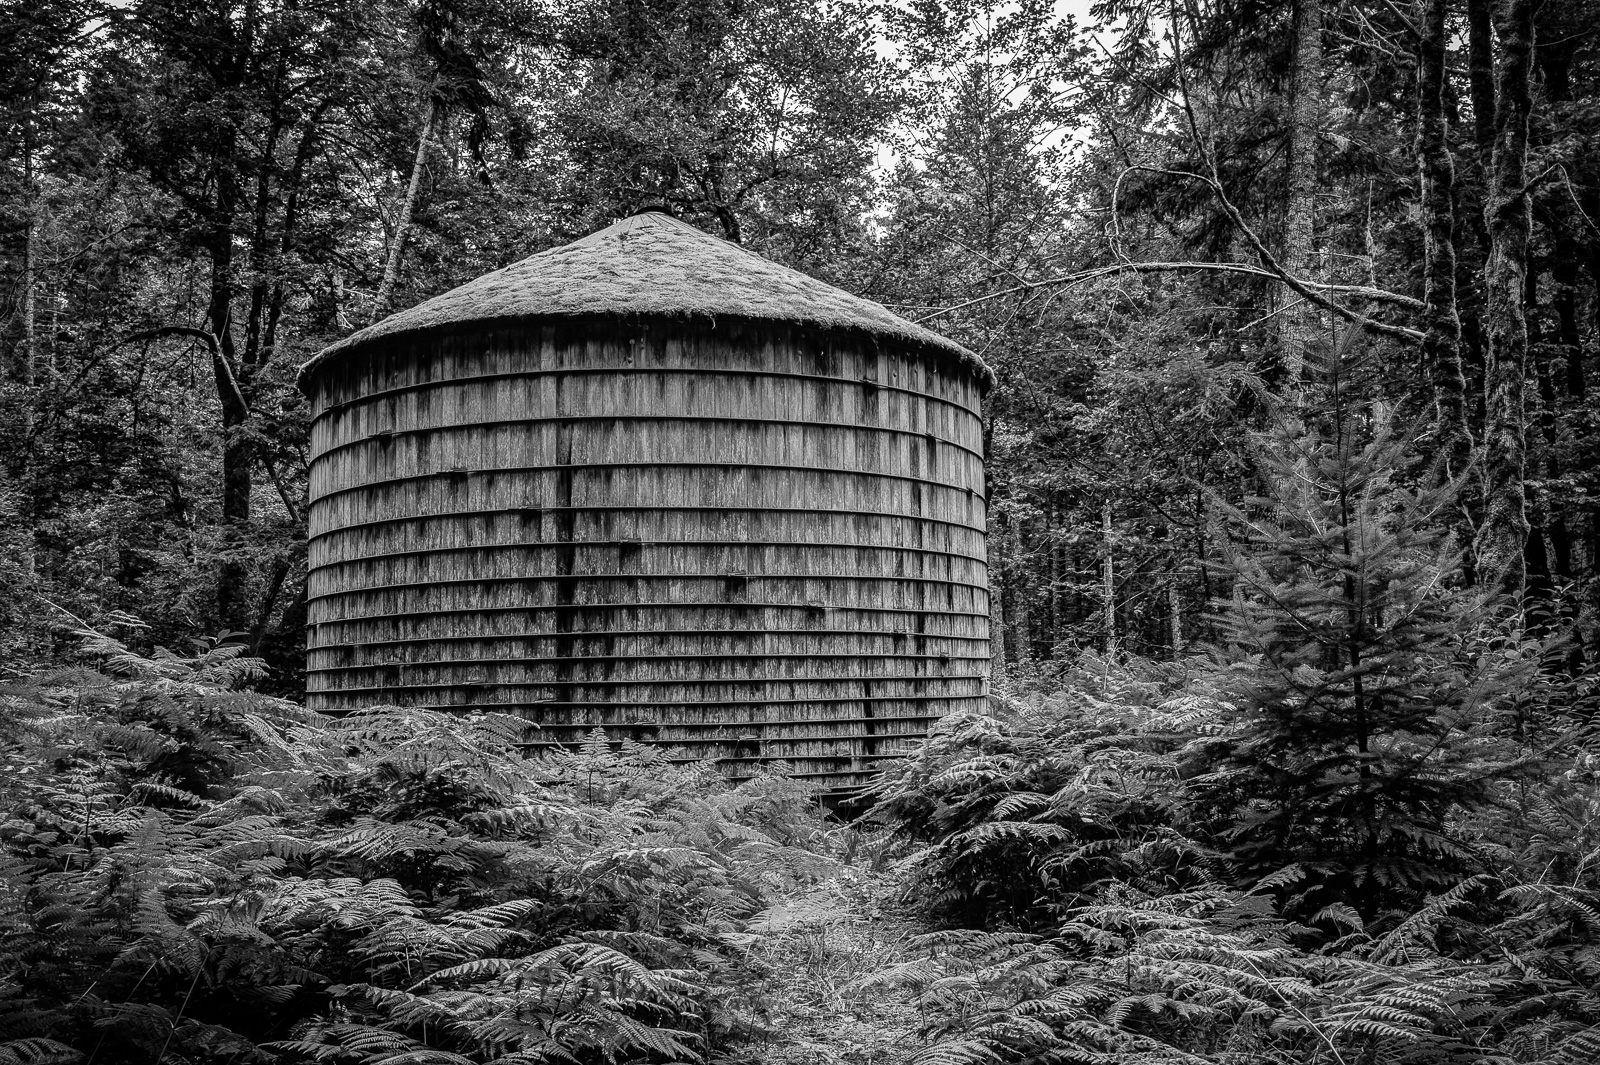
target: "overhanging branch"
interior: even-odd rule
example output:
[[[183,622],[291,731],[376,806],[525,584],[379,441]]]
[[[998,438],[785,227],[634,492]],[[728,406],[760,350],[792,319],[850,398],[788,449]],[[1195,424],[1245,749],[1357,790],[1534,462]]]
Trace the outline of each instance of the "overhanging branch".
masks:
[[[1048,287],[1069,287],[1120,274],[1144,274],[1190,272],[1226,273],[1287,282],[1282,272],[1242,263],[1187,261],[1166,261],[1162,262],[1124,262],[1020,284],[935,311],[914,320],[920,323],[982,303],[1020,293]],[[1422,302],[1412,297],[1366,286],[1294,281],[1290,286],[1315,303],[1339,311],[1344,309],[1314,294],[1311,290],[1397,305],[1414,310],[1424,310]],[[1381,323],[1371,323],[1383,330],[1396,331],[1406,339],[1421,340],[1421,332]],[[1368,321],[1354,312],[1344,311],[1364,322]]]
[[[1422,331],[1377,321],[1327,298],[1316,290],[1339,291],[1341,287],[1308,282],[1287,272],[1260,237],[1249,225],[1227,195],[1216,172],[1215,163],[1207,153],[1207,159],[1213,173],[1209,176],[1188,171],[1178,171],[1144,165],[1129,168],[1151,173],[1199,181],[1210,189],[1234,226],[1247,240],[1266,273],[1309,301],[1351,323],[1377,333],[1420,344],[1425,335]],[[1414,310],[1422,310],[1426,307],[1421,301],[1385,290],[1360,286],[1343,286],[1344,291],[1370,301],[1395,303]]]

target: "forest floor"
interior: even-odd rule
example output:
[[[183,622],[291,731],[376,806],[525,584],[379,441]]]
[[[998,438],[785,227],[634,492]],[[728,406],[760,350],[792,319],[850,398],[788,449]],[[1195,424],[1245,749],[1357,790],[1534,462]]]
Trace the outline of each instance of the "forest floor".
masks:
[[[752,990],[764,1007],[761,1022],[772,1034],[767,1041],[746,1050],[763,1065],[904,1065],[926,1042],[919,1034],[921,1019],[909,988],[860,985],[867,977],[910,958],[910,939],[926,931],[913,906],[901,897],[905,885],[891,873],[875,871],[865,864],[842,863],[836,875],[784,898],[748,923],[747,959],[759,978]]]

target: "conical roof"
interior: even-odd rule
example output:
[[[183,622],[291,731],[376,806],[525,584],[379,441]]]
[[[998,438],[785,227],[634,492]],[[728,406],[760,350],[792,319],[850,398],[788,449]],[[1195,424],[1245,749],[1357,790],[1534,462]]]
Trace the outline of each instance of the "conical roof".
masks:
[[[969,367],[986,386],[992,382],[992,373],[972,352],[933,332],[899,317],[877,303],[856,296],[711,235],[663,212],[638,213],[567,245],[541,252],[390,316],[326,348],[300,369],[301,382],[317,367],[342,352],[384,337],[441,329],[463,323],[601,315],[636,315],[728,317],[789,322],[870,332],[939,351]]]

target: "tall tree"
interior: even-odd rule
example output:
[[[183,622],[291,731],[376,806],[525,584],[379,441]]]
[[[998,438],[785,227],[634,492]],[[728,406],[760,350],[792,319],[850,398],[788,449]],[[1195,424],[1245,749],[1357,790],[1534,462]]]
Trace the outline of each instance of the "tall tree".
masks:
[[[1417,27],[1417,122],[1416,145],[1424,236],[1424,301],[1426,305],[1425,336],[1421,348],[1430,378],[1435,429],[1433,433],[1444,479],[1453,479],[1467,472],[1472,456],[1472,438],[1468,419],[1467,386],[1462,361],[1462,326],[1457,304],[1456,271],[1455,167],[1450,141],[1447,105],[1448,0],[1419,0]]]
[[[1484,272],[1485,414],[1483,465],[1485,513],[1476,544],[1477,564],[1485,579],[1519,590],[1527,577],[1526,551],[1542,547],[1531,539],[1526,494],[1528,331],[1526,316],[1527,272],[1532,223],[1528,181],[1529,127],[1532,108],[1534,32],[1532,0],[1498,0],[1492,14],[1499,52],[1495,85],[1494,137],[1484,214],[1490,246]]]
[[[1299,279],[1314,280],[1320,272],[1315,269],[1315,231],[1317,196],[1322,182],[1317,160],[1323,110],[1323,0],[1296,0],[1294,7],[1294,41],[1287,135],[1288,141],[1281,264],[1286,272]],[[1279,314],[1278,339],[1287,394],[1298,395],[1306,357],[1316,338],[1318,318],[1315,307],[1287,288],[1280,297],[1288,303]]]
[[[95,91],[96,114],[118,139],[126,165],[144,174],[169,198],[172,214],[150,222],[165,226],[180,251],[197,253],[205,264],[204,305],[195,321],[187,307],[150,308],[148,326],[136,338],[170,335],[201,341],[207,351],[221,413],[220,515],[222,532],[216,587],[216,617],[227,628],[250,633],[258,628],[263,598],[274,600],[283,580],[255,573],[251,564],[256,472],[264,467],[290,516],[299,516],[292,490],[262,443],[263,420],[281,399],[272,393],[274,361],[291,292],[303,265],[304,222],[319,198],[338,196],[322,166],[332,143],[328,128],[352,102],[369,11],[350,0],[283,4],[250,0],[221,8],[179,0],[142,0],[116,19]],[[286,572],[289,561],[280,555],[273,568]]]

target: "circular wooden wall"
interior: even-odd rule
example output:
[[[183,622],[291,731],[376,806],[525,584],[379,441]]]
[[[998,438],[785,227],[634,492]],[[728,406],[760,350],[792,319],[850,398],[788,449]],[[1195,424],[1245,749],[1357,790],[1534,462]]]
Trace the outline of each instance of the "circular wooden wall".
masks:
[[[312,374],[308,705],[327,712],[387,703],[512,711],[542,725],[541,742],[577,742],[592,728],[723,758],[735,777],[755,761],[780,759],[830,787],[859,782],[874,760],[898,754],[945,712],[983,706],[989,651],[980,383],[954,358],[885,339],[764,322],[605,319],[468,328],[451,334],[384,338],[341,355]]]

